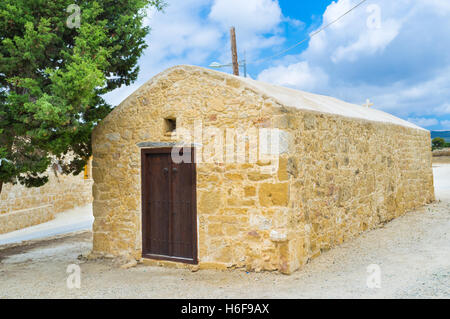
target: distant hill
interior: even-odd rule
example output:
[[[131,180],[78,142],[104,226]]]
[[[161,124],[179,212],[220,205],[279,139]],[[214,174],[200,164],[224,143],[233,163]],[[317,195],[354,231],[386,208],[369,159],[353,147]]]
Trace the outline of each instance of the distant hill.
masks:
[[[446,142],[450,142],[450,131],[431,131],[431,138],[433,139],[437,137],[439,137],[444,138]]]

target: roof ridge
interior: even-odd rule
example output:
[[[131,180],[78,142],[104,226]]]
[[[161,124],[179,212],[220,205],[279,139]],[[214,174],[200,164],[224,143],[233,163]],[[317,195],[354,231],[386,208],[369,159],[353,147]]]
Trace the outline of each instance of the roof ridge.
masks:
[[[334,97],[312,93],[291,88],[255,80],[248,78],[244,78],[226,73],[213,70],[198,66],[186,65],[177,65],[167,69],[151,78],[126,99],[121,104],[134,95],[139,94],[142,90],[150,87],[177,70],[182,70],[188,72],[201,71],[205,74],[219,76],[225,80],[230,79],[238,80],[241,83],[259,93],[267,96],[275,100],[281,105],[307,111],[314,111],[327,114],[338,115],[348,118],[352,118],[398,125],[420,130],[427,130],[414,124],[399,118],[389,113],[373,108],[368,108],[340,100]]]

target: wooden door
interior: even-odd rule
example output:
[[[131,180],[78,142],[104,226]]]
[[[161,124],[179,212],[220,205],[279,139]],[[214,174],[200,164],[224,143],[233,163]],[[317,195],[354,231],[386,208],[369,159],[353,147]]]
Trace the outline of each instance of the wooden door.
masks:
[[[196,214],[196,173],[194,159],[194,149],[185,148],[185,156],[190,155],[191,163],[174,163],[171,158],[171,148],[161,148],[157,149],[142,149],[142,225],[143,247],[143,257],[191,263],[197,264],[197,237]]]

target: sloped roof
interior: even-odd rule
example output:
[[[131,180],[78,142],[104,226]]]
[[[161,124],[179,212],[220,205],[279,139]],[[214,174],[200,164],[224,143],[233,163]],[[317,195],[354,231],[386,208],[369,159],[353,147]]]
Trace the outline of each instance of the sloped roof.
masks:
[[[273,98],[283,105],[305,110],[317,111],[317,112],[333,114],[351,118],[355,118],[379,122],[390,123],[417,129],[426,130],[414,124],[399,118],[391,114],[375,109],[345,102],[341,100],[331,97],[302,91],[274,85],[267,83],[246,78],[241,78],[243,82],[263,93]]]
[[[191,72],[200,71],[204,74],[214,75],[215,78],[220,77],[224,79],[232,79],[240,81],[243,87],[246,87],[271,98],[278,102],[278,103],[287,107],[293,107],[302,110],[308,110],[322,113],[333,114],[345,117],[394,124],[402,126],[421,130],[425,129],[385,112],[379,110],[345,102],[335,98],[327,96],[315,94],[258,81],[208,69],[196,66],[180,65],[168,69],[157,75],[152,79],[141,87],[138,91],[156,82],[160,79],[175,71],[180,70]]]

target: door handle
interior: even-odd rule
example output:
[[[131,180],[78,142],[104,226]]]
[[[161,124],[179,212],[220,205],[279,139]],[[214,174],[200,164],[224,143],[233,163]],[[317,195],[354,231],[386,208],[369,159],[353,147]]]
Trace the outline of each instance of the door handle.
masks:
[[[172,171],[174,173],[176,173],[178,171],[177,168],[173,168]]]
[[[165,175],[168,173],[169,169],[168,168],[164,168],[163,171]]]

